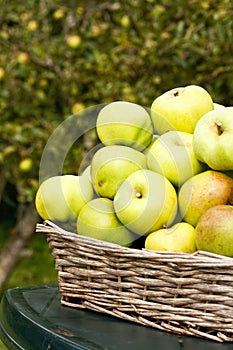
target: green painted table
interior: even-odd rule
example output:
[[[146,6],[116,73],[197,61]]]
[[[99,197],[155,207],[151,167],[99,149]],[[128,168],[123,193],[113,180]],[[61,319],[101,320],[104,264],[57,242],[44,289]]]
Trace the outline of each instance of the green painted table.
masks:
[[[0,337],[4,344],[11,350],[19,349],[24,350],[140,350],[144,349],[153,350],[233,350],[233,343],[218,343],[188,336],[180,336],[160,331],[144,326],[139,325],[95,312],[72,308],[61,305],[60,300],[60,296],[57,285],[50,285],[46,286],[41,286],[9,289],[5,292],[1,301],[0,310]]]

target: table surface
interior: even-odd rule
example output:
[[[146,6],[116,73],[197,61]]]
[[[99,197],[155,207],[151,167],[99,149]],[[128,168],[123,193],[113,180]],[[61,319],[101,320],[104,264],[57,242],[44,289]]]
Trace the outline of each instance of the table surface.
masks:
[[[233,350],[233,343],[219,343],[189,336],[180,336],[129,322],[110,316],[101,314],[91,311],[73,308],[61,305],[60,299],[61,297],[57,285],[49,285],[45,286],[40,286],[10,289],[5,292],[1,301],[0,310],[0,337],[9,350],[19,349],[24,350],[102,350],[137,350],[141,349],[156,350]]]

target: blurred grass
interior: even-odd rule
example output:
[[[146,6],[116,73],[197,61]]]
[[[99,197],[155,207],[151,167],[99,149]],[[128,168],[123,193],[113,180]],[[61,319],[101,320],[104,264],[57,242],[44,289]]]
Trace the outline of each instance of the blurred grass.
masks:
[[[57,272],[55,269],[55,262],[51,255],[51,251],[46,240],[46,235],[39,235],[35,236],[28,248],[26,250],[24,256],[20,260],[14,270],[12,274],[6,284],[4,290],[11,288],[20,287],[24,287],[37,285],[52,284],[57,283]],[[6,221],[0,222],[0,253],[2,249],[7,238],[8,232],[11,226],[12,226],[10,222],[5,220]],[[0,350],[6,350],[6,348],[0,340]]]
[[[1,341],[0,342],[0,350],[7,350],[7,349]]]

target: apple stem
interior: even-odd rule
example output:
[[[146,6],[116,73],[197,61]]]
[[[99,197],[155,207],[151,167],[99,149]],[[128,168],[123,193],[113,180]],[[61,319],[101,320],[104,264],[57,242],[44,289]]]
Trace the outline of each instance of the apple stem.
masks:
[[[217,127],[218,135],[221,135],[223,133],[222,126],[222,122],[220,121],[216,121],[215,123]]]
[[[177,91],[175,91],[174,94],[175,97],[179,95],[179,92]]]
[[[140,192],[136,192],[136,194],[135,194],[137,198],[142,198],[142,194]]]

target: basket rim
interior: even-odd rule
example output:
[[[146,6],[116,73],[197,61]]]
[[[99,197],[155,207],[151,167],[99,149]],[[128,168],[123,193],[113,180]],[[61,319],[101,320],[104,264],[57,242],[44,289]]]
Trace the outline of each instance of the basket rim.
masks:
[[[212,262],[213,264],[220,263],[226,265],[233,266],[233,257],[229,257],[205,251],[198,250],[193,253],[177,252],[159,251],[151,250],[144,248],[139,249],[135,248],[121,246],[121,245],[78,234],[77,232],[71,232],[64,229],[59,226],[50,220],[44,220],[43,223],[36,223],[36,233],[49,234],[58,234],[62,237],[68,240],[73,241],[80,241],[88,246],[92,246],[97,249],[112,251],[121,251],[122,253],[129,254],[133,257],[133,255],[142,257],[149,257],[154,258],[163,256],[171,259],[172,257],[177,258],[183,259],[190,258],[199,261],[197,260],[205,261],[209,263]]]

